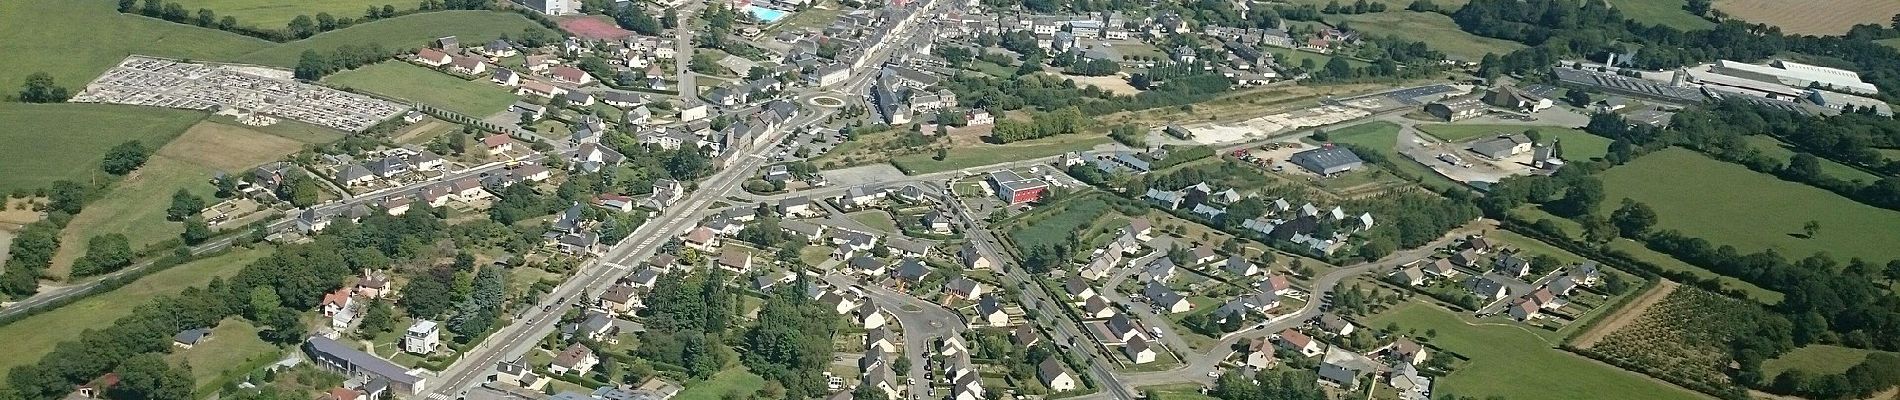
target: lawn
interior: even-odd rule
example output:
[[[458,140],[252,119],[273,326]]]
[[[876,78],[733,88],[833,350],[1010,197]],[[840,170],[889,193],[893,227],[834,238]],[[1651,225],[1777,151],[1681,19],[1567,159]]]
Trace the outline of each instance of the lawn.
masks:
[[[270,253],[268,246],[254,249],[238,249],[233,252],[176,266],[144,277],[112,291],[95,295],[0,327],[0,336],[7,339],[0,342],[0,361],[0,375],[18,366],[36,362],[59,343],[73,338],[81,331],[106,327],[115,320],[131,313],[133,306],[143,303],[153,296],[175,294],[189,287],[204,285],[214,277],[228,277],[249,263]]]
[[[325,78],[324,82],[410,101],[420,102],[477,118],[483,118],[505,110],[519,98],[501,87],[484,82],[470,81],[415,65],[402,62],[388,61],[345,72],[338,73]]]
[[[193,380],[200,393],[208,393],[218,390],[216,386],[206,387],[219,381],[227,374],[240,374],[244,372],[233,369],[255,366],[259,363],[277,359],[283,350],[262,340],[257,335],[259,328],[245,320],[237,318],[228,318],[213,329],[211,339],[203,342],[190,349],[175,349],[165,358],[174,363],[182,362],[191,367]]]
[[[1461,183],[1450,179],[1396,151],[1398,133],[1401,126],[1385,121],[1374,121],[1328,131],[1328,137],[1331,142],[1358,145],[1377,151],[1395,164],[1401,172],[1420,177],[1425,185],[1438,189],[1464,187]]]
[[[1328,55],[1306,51],[1274,48],[1269,50],[1282,65],[1291,66],[1305,66],[1304,60],[1312,60],[1315,68],[1322,67],[1333,57]],[[1352,67],[1357,68],[1368,66],[1370,64],[1364,61],[1342,56]]]
[[[1348,15],[1344,18],[1354,29],[1378,36],[1393,35],[1426,43],[1433,49],[1445,53],[1449,58],[1474,62],[1481,60],[1487,54],[1502,55],[1526,47],[1522,44],[1506,40],[1478,36],[1461,30],[1448,15],[1437,13],[1402,11]]]
[[[57,84],[76,92],[98,75],[131,54],[197,59],[225,59],[272,46],[271,42],[230,33],[115,12],[116,2],[109,0],[62,0],[58,1],[0,1],[0,39],[0,77],[0,84],[6,95],[13,95],[25,77],[38,71],[52,74]],[[17,127],[11,120],[0,119],[0,126]]]
[[[1814,344],[1798,348],[1777,358],[1764,361],[1761,366],[1761,372],[1766,379],[1771,379],[1785,371],[1796,369],[1804,371],[1813,376],[1839,375],[1864,360],[1871,354],[1879,351],[1843,347],[1839,346]]]
[[[765,382],[763,378],[740,367],[736,367],[716,373],[707,380],[696,382],[690,382],[676,395],[675,400],[720,400],[731,394],[741,398],[751,395],[764,386]]]
[[[1900,256],[1900,249],[1891,245],[1892,232],[1900,232],[1900,212],[1872,207],[1811,186],[1786,181],[1736,165],[1711,159],[1689,150],[1672,148],[1647,155],[1601,174],[1607,192],[1601,207],[1605,215],[1618,206],[1620,199],[1631,198],[1649,205],[1660,215],[1657,229],[1677,229],[1688,235],[1707,239],[1717,245],[1733,245],[1746,254],[1773,248],[1785,257],[1800,258],[1816,252],[1829,252],[1837,261],[1855,257],[1871,260],[1889,260]],[[1821,226],[1815,238],[1800,238],[1803,225],[1812,220]]]
[[[213,204],[219,201],[213,195],[215,187],[208,182],[217,172],[240,173],[250,168],[300,150],[304,143],[255,131],[244,126],[205,122],[194,126],[183,135],[161,148],[143,167],[112,187],[109,193],[90,204],[63,230],[61,247],[48,274],[64,277],[73,261],[83,254],[87,238],[108,233],[121,233],[129,237],[133,249],[140,249],[148,245],[177,237],[184,230],[181,223],[166,220],[165,212],[174,193],[183,188]]]
[[[338,18],[361,18],[366,8],[374,6],[380,9],[383,5],[392,5],[398,10],[407,10],[414,9],[416,3],[390,0],[335,0],[292,2],[253,0],[184,0],[179,3],[189,10],[210,9],[220,16],[231,16],[236,18],[239,25],[271,29],[283,28],[298,15],[308,15],[313,17],[319,13],[327,13]]]
[[[1430,343],[1470,358],[1453,373],[1438,380],[1434,395],[1453,394],[1478,398],[1495,396],[1503,398],[1570,399],[1702,399],[1702,395],[1553,348],[1552,344],[1515,323],[1502,323],[1495,319],[1475,323],[1468,315],[1452,313],[1417,301],[1400,304],[1368,320],[1367,326],[1383,326],[1394,322],[1404,330],[1435,330],[1437,335]]]
[[[1676,1],[1638,0],[1609,0],[1612,6],[1621,11],[1625,17],[1647,24],[1661,24],[1684,30],[1704,29],[1713,27],[1714,24],[1684,10],[1684,3]]]
[[[1753,147],[1767,156],[1785,161],[1793,157],[1798,152],[1788,145],[1773,137],[1765,135],[1751,135],[1744,138]],[[1824,158],[1819,158],[1820,170],[1830,176],[1838,179],[1859,181],[1865,183],[1870,183],[1880,180],[1879,176]]]
[[[889,213],[881,210],[867,210],[849,213],[847,215],[850,219],[864,225],[869,228],[874,230],[878,230],[888,234],[897,232],[897,228],[895,222]]]
[[[951,148],[943,161],[934,160],[935,152],[928,152],[897,156],[890,162],[909,176],[977,167],[1001,163],[1022,161],[1055,156],[1072,151],[1083,151],[1112,141],[1105,136],[1083,135],[1065,135],[1061,136],[998,145],[984,144]]]
[[[47,188],[54,181],[63,179],[85,182],[106,179],[106,175],[99,169],[99,162],[108,149],[129,140],[139,140],[149,148],[157,148],[172,140],[205,116],[204,112],[132,106],[88,104],[44,104],[0,103],[0,143],[14,144],[0,148],[0,191]],[[0,7],[19,3],[9,2]]]
[[[388,49],[405,49],[422,47],[432,40],[446,36],[457,36],[460,43],[469,44],[485,43],[503,35],[518,36],[526,29],[546,31],[543,27],[517,14],[491,11],[442,11],[409,15],[366,23],[253,52],[236,57],[236,61],[283,67],[294,67],[300,54],[307,49],[327,54],[344,45],[361,45],[377,43]]]

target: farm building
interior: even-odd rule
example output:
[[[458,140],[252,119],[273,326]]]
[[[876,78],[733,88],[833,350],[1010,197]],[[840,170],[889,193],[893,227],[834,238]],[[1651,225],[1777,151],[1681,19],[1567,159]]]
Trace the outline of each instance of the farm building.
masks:
[[[1485,110],[1484,105],[1478,98],[1462,98],[1460,99],[1449,99],[1427,104],[1424,110],[1435,117],[1448,122],[1463,120],[1483,115]]]
[[[1347,148],[1328,145],[1321,148],[1299,152],[1289,157],[1289,162],[1302,167],[1317,174],[1328,175],[1349,171],[1360,167],[1364,164],[1363,160]]]

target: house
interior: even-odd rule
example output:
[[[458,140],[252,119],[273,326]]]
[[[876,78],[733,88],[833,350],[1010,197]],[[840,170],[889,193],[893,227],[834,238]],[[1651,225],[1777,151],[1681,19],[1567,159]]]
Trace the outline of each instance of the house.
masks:
[[[686,246],[701,251],[710,251],[715,248],[719,247],[719,238],[709,227],[699,226],[689,232],[682,238]]]
[[[1012,332],[1011,337],[1012,343],[1018,347],[1025,348],[1032,346],[1042,339],[1032,324],[1021,324]]]
[[[1315,320],[1320,328],[1329,333],[1339,336],[1349,336],[1356,328],[1352,322],[1332,313],[1323,313]]]
[[[426,355],[431,353],[440,345],[439,330],[436,322],[424,319],[417,319],[405,332],[403,340],[404,349],[407,353]]]
[[[882,261],[874,257],[866,255],[858,255],[847,260],[845,264],[849,269],[849,271],[868,276],[881,276],[888,273],[888,266]]]
[[[992,261],[978,250],[973,243],[967,243],[959,249],[958,257],[965,267],[969,269],[988,269],[994,267]]]
[[[979,319],[989,326],[996,327],[1005,326],[1009,326],[1009,316],[1003,308],[1000,299],[993,293],[982,297],[978,303],[977,310],[977,315]]]
[[[1429,355],[1424,347],[1412,339],[1405,337],[1400,337],[1392,343],[1386,346],[1382,352],[1387,357],[1395,361],[1411,365],[1417,365],[1427,360]]]
[[[376,177],[370,170],[358,164],[352,164],[340,168],[336,176],[336,181],[345,186],[360,186],[374,181]]]
[[[1113,317],[1117,312],[1103,296],[1089,296],[1083,302],[1083,311],[1082,315],[1086,318],[1092,318],[1096,319]]]
[[[1495,259],[1493,267],[1495,272],[1501,275],[1513,277],[1523,277],[1530,274],[1531,270],[1531,262],[1522,256],[1521,252],[1513,252],[1503,254]]]
[[[1514,319],[1520,321],[1527,321],[1541,315],[1542,308],[1535,302],[1525,297],[1514,301],[1507,307],[1508,314]]]
[[[893,255],[909,258],[920,258],[927,257],[931,248],[929,244],[902,236],[894,235],[886,239],[885,244]]]
[[[1155,361],[1157,354],[1145,338],[1137,336],[1126,343],[1122,348],[1123,353],[1135,364],[1143,364]]]
[[[887,321],[880,308],[867,298],[855,311],[855,317],[862,328],[867,329],[878,329],[884,326]]]
[[[654,287],[659,277],[662,273],[661,267],[653,266],[649,266],[627,276],[624,280],[624,285],[616,285],[615,288],[622,287],[628,287],[634,289],[650,289]],[[635,299],[634,295],[637,290],[628,290],[623,297],[629,302]],[[615,290],[610,287],[609,292]]]
[[[566,374],[571,371],[576,375],[584,375],[601,362],[592,349],[579,343],[574,343],[555,356],[547,370],[551,373],[557,375]]]
[[[1432,378],[1420,375],[1415,365],[1401,363],[1394,366],[1393,371],[1389,373],[1388,385],[1392,386],[1398,393],[1400,399],[1409,400],[1425,400],[1430,398],[1432,383]]]
[[[1277,342],[1281,347],[1298,352],[1305,357],[1311,357],[1319,355],[1324,351],[1320,344],[1304,334],[1291,328],[1287,328],[1280,332],[1276,337]]]
[[[313,364],[325,369],[341,374],[350,379],[364,379],[386,383],[388,388],[410,395],[418,395],[426,391],[426,379],[422,376],[412,374],[409,369],[324,336],[310,336],[303,347]]]
[[[930,270],[920,259],[911,257],[904,257],[900,262],[892,276],[906,286],[915,284],[920,281],[931,272]]]
[[[1053,392],[1057,393],[1070,391],[1076,389],[1076,382],[1073,376],[1066,370],[1057,357],[1048,357],[1038,365],[1038,376],[1044,386]]]
[[[1183,296],[1159,282],[1150,282],[1143,288],[1143,295],[1160,310],[1170,314],[1190,311],[1193,305]]]
[[[449,69],[454,72],[466,75],[478,76],[487,72],[486,63],[483,59],[476,57],[452,57],[452,61],[450,64]]]
[[[1279,362],[1274,354],[1275,345],[1268,338],[1255,338],[1247,341],[1246,354],[1242,364],[1257,370],[1264,370],[1272,367]]]
[[[520,83],[516,90],[516,94],[520,96],[534,96],[546,99],[551,99],[565,94],[566,90],[552,84],[535,80],[527,80]]]
[[[922,217],[921,224],[925,227],[936,233],[948,233],[952,231],[952,223],[953,219],[946,214],[939,211],[933,210]]]
[[[430,67],[440,67],[448,64],[453,61],[450,55],[437,49],[429,48],[425,48],[417,50],[416,57],[416,62],[422,65]]]
[[[1289,157],[1288,161],[1318,175],[1331,175],[1348,171],[1362,166],[1364,161],[1350,150],[1343,147],[1327,145],[1317,149],[1298,152]]]
[[[1229,273],[1245,277],[1249,277],[1261,272],[1259,268],[1254,264],[1237,255],[1234,255],[1229,257],[1223,265],[1222,269]]]
[[[874,206],[880,200],[886,196],[886,192],[878,190],[874,190],[864,187],[854,187],[849,189],[839,198],[838,203],[843,206],[854,209]]]
[[[1467,279],[1464,283],[1466,289],[1477,295],[1481,298],[1488,301],[1494,301],[1508,296],[1508,291],[1506,286],[1489,278],[1478,276],[1474,276]]]
[[[1117,313],[1112,316],[1104,323],[1104,327],[1115,342],[1125,343],[1135,338],[1145,335],[1137,324],[1126,314]]]
[[[1359,377],[1377,371],[1377,366],[1371,360],[1362,355],[1335,347],[1327,350],[1319,368],[1319,375],[1321,382],[1334,384],[1349,390],[1357,388]]]
[[[1422,270],[1426,275],[1442,278],[1448,278],[1455,277],[1458,273],[1454,264],[1451,260],[1444,258],[1434,258],[1430,262],[1423,265]]]
[[[1177,267],[1168,257],[1157,257],[1146,266],[1144,268],[1139,279],[1146,282],[1160,282],[1164,283],[1172,280],[1175,276]]]
[[[325,294],[320,303],[321,313],[326,317],[333,317],[346,311],[354,307],[354,302],[349,289],[344,288]]]
[[[507,41],[502,39],[497,39],[487,43],[482,47],[481,52],[489,57],[500,58],[512,57],[519,54],[518,50],[511,44]]]
[[[411,170],[418,171],[435,171],[443,168],[446,164],[446,160],[434,153],[429,151],[421,151],[416,154],[409,157],[405,160],[409,165]]]
[[[1409,267],[1403,268],[1393,272],[1388,277],[1392,282],[1406,285],[1417,286],[1423,284],[1427,275],[1421,267],[1415,265]]]
[[[752,260],[751,253],[742,250],[731,248],[722,249],[718,259],[718,264],[722,268],[732,272],[742,274],[749,271],[752,267]]]
[[[644,269],[634,275],[630,284],[612,286],[602,292],[596,300],[596,306],[601,309],[610,313],[621,315],[628,314],[634,311],[635,306],[640,300],[636,297],[639,285],[650,287],[657,281],[658,273],[650,269]],[[647,276],[638,276],[645,272]]]
[[[1513,134],[1511,135],[1501,135],[1476,142],[1468,146],[1469,150],[1482,156],[1493,159],[1501,159],[1531,151],[1533,141],[1523,134]]]
[[[955,297],[959,299],[968,300],[980,298],[984,293],[984,289],[980,283],[965,277],[960,276],[946,281],[944,290],[945,294]]]
[[[551,69],[550,74],[556,83],[563,83],[573,85],[585,85],[593,82],[594,78],[586,72],[577,68],[566,66],[559,66]]]
[[[379,299],[389,292],[390,281],[387,274],[377,271],[368,271],[366,270],[358,280],[355,286],[354,291],[355,296],[370,299]]]
[[[485,148],[491,156],[511,151],[515,149],[515,142],[508,135],[498,133],[484,137],[482,141]]]
[[[211,339],[212,335],[212,330],[208,328],[195,328],[182,331],[174,335],[173,345],[185,349],[190,349],[198,344]]]
[[[891,339],[893,336],[889,330],[881,326],[876,328],[868,328],[864,339],[866,350],[874,348],[883,353],[893,353],[897,350],[895,344]]]
[[[515,386],[532,391],[539,392],[547,385],[550,380],[538,376],[528,365],[518,361],[505,361],[497,363],[496,370],[495,382]]]
[[[1188,264],[1193,265],[1209,263],[1218,260],[1219,254],[1210,246],[1203,244],[1196,247],[1190,251],[1192,261]]]
[[[522,82],[520,75],[512,70],[505,68],[496,68],[491,77],[491,82],[506,87],[518,87]]]
[[[1096,296],[1096,292],[1091,285],[1079,277],[1071,276],[1065,280],[1064,287],[1065,292],[1073,299],[1080,300]]]
[[[1292,293],[1294,290],[1286,276],[1277,274],[1269,274],[1259,285],[1260,291],[1277,295],[1286,295]]]
[[[805,243],[810,244],[816,243],[823,239],[826,231],[826,226],[803,221],[791,220],[780,222],[780,228],[804,240]]]
[[[987,179],[994,187],[998,197],[1012,205],[1022,204],[1038,200],[1048,192],[1048,184],[1039,178],[1025,178],[1008,169],[990,173]]]

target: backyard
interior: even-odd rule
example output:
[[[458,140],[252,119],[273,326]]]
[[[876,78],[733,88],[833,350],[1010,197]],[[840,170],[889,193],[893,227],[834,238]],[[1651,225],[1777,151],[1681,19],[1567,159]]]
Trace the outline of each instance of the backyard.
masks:
[[[250,322],[237,318],[227,318],[214,328],[209,339],[189,349],[175,349],[166,357],[169,361],[190,366],[193,379],[199,393],[215,392],[227,374],[248,372],[248,369],[238,369],[276,360],[282,349],[263,341],[257,335],[260,329]]]
[[[325,78],[326,83],[353,88],[395,98],[427,104],[477,118],[483,118],[506,110],[518,98],[504,88],[485,82],[471,81],[403,62],[388,61],[352,70],[338,73]]]
[[[685,385],[685,389],[680,391],[674,399],[679,400],[718,400],[735,397],[744,398],[754,393],[764,386],[765,382],[763,378],[740,367],[735,367],[716,373],[706,380],[697,382],[690,382]]]

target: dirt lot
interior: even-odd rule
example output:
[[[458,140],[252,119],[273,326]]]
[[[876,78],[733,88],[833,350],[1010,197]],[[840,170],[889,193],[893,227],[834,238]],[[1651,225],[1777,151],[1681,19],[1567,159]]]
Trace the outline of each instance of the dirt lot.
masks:
[[[1836,35],[1844,33],[1853,25],[1866,23],[1887,24],[1893,15],[1900,14],[1900,1],[1888,0],[1811,0],[1799,1],[1777,0],[1716,0],[1715,8],[1736,18],[1775,25],[1790,33],[1821,35]]]
[[[1571,344],[1578,348],[1588,349],[1603,338],[1625,326],[1639,319],[1646,309],[1662,300],[1675,290],[1678,284],[1667,280],[1661,280],[1657,286],[1642,294],[1620,310],[1615,310],[1614,314],[1603,320],[1597,325],[1580,335]]]
[[[1049,75],[1071,80],[1079,84],[1094,86],[1100,89],[1119,95],[1134,95],[1140,93],[1140,91],[1128,83],[1126,74],[1119,74],[1107,76],[1086,76],[1076,75],[1047,73]]]

